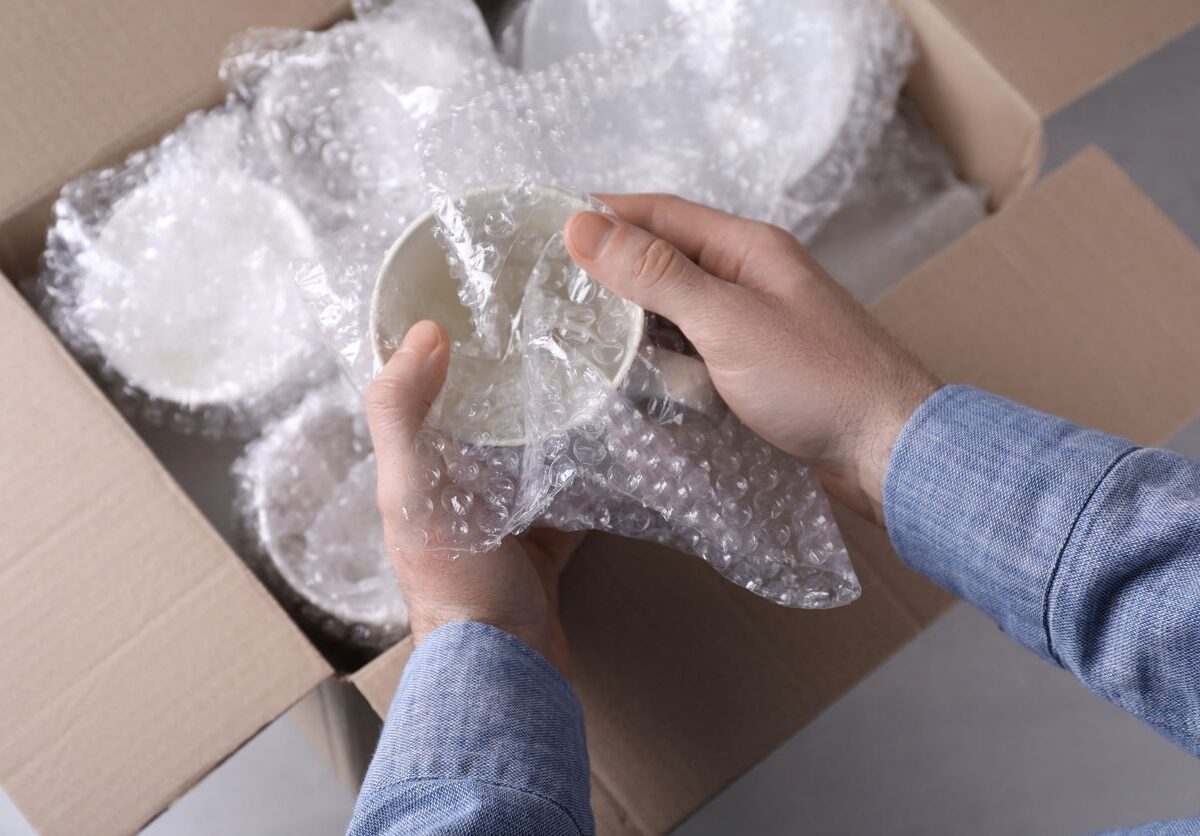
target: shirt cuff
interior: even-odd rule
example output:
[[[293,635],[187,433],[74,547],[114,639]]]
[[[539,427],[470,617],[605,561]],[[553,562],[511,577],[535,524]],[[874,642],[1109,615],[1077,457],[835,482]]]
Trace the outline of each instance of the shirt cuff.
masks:
[[[582,710],[568,682],[545,658],[511,634],[492,626],[471,621],[445,625],[429,634],[411,656],[384,725],[378,747],[362,789],[364,798],[405,782],[466,780],[490,783],[531,793],[562,808],[582,832],[590,832],[589,770]]]
[[[884,486],[884,511],[888,532],[899,555],[908,565],[990,614],[1007,633],[1048,660],[1054,661],[1047,632],[1046,605],[1056,568],[1076,522],[1098,485],[1116,462],[1134,446],[1126,440],[1089,430],[968,386],[947,386],[932,395],[910,418],[893,448]]]

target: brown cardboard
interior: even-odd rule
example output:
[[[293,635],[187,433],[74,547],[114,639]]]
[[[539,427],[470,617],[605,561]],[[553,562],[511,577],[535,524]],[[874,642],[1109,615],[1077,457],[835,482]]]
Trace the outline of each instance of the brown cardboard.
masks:
[[[17,279],[31,273],[42,247],[51,203],[63,183],[83,171],[114,162],[132,150],[147,145],[176,125],[187,112],[214,104],[221,91],[215,68],[230,39],[250,27],[322,28],[346,13],[347,0],[121,0],[117,3],[92,0],[0,1],[0,194],[0,270]]]
[[[381,716],[385,716],[400,677],[413,650],[413,643],[410,635],[358,671],[349,675],[348,680],[358,688],[373,709]]]
[[[777,608],[723,580],[700,561],[649,544],[592,534],[564,578],[563,613],[572,650],[574,684],[586,712],[598,820],[603,833],[663,833],[790,736],[942,612],[952,599],[903,567],[881,530],[839,509],[838,517],[865,590],[859,603],[824,613]],[[971,383],[1145,444],[1161,442],[1200,411],[1200,367],[1189,359],[1200,355],[1200,253],[1100,151],[1090,149],[948,248],[877,303],[873,313],[948,381]],[[381,657],[353,679],[377,711],[385,712],[410,648],[407,644]]]
[[[1015,203],[970,232],[876,304],[873,311],[914,350],[931,360],[939,374],[1015,397],[1038,408],[1145,444],[1163,442],[1200,411],[1200,348],[1196,317],[1200,315],[1200,259],[1196,249],[1101,151],[1090,148]]]
[[[1016,3],[991,0],[896,0],[915,32],[920,59],[910,75],[908,91],[918,99],[930,124],[954,153],[965,179],[990,187],[993,207],[999,207],[1033,182],[1041,166],[1044,144],[1041,120],[1175,36],[1200,23],[1200,3],[1195,0],[1155,0],[1149,3],[1084,0],[1025,0]]]
[[[966,180],[988,186],[992,208],[1001,206],[1033,182],[1040,170],[1045,148],[1042,120],[1022,95],[987,59],[973,42],[946,15],[936,0],[897,0],[913,30],[919,57],[909,76],[907,92],[917,100],[928,122],[957,159],[961,174]]]
[[[124,832],[143,824],[263,726],[329,674],[329,668],[265,590],[209,526],[141,442],[7,282],[0,282],[0,357],[4,358],[0,405],[0,668],[5,673],[0,702],[0,782],[29,819],[47,834]]]
[[[1046,117],[1179,34],[1200,23],[1200,4],[1194,0],[1150,0],[1143,2],[1105,0],[932,0],[948,20],[1025,99],[1041,117]]]
[[[124,832],[147,820],[329,672],[320,659],[28,309],[5,285],[0,297],[0,667],[17,672],[0,691],[0,781],[43,832]],[[1024,197],[1041,159],[1041,112],[1068,91],[1115,69],[1191,19],[1184,4],[1169,0],[1132,49],[1062,51],[1080,64],[1043,89],[1014,69],[1022,42],[1042,64],[1068,32],[1054,20],[1032,36],[1041,8],[1050,17],[1083,7],[1082,0],[1024,4],[1016,21],[995,20],[991,0],[898,0],[914,24],[924,54],[909,88],[971,177],[990,184],[1001,212],[879,302],[876,313],[947,376],[979,383],[1086,422],[1154,441],[1196,413],[1194,374],[1183,360],[1195,348],[1197,253],[1104,158],[1091,152]],[[592,748],[594,805],[604,833],[654,833],[671,826],[777,745],[936,616],[950,600],[890,557],[885,533],[838,511],[865,587],[864,600],[838,612],[798,612],[775,607],[719,579],[699,561],[654,546],[598,536],[589,539],[566,577],[563,606]],[[69,176],[151,141],[191,109],[215,100],[215,60],[228,36],[252,23],[314,26],[345,12],[342,0],[131,0],[118,4],[0,0],[0,159],[21,161],[0,171],[0,266],[27,276],[44,234],[46,204]],[[406,642],[351,677],[378,710],[387,705],[410,648]],[[1144,4],[1123,0],[1098,13],[1109,25],[1135,18]],[[1086,25],[1092,45],[1115,38]]]

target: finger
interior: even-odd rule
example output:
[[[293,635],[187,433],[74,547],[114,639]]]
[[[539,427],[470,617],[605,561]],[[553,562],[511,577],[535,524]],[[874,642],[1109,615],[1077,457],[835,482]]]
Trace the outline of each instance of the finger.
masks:
[[[449,359],[449,339],[443,327],[431,321],[421,321],[409,330],[399,348],[367,390],[366,403],[368,422],[378,462],[382,494],[383,481],[401,477],[409,471],[409,461],[417,433],[445,381]]]
[[[600,283],[619,295],[672,320],[696,343],[711,310],[719,310],[735,287],[712,276],[690,260],[672,244],[638,227],[596,212],[579,212],[568,219],[565,229],[565,240],[572,258]]]
[[[670,242],[703,269],[721,279],[737,282],[745,265],[754,252],[753,245],[763,237],[762,232],[767,225],[667,194],[597,194],[597,198],[609,206],[624,220]]]

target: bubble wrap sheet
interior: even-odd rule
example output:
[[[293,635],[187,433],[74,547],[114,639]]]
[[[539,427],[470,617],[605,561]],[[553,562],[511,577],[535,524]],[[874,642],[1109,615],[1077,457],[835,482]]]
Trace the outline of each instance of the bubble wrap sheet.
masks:
[[[272,423],[233,465],[238,490],[237,505],[250,555],[259,573],[303,623],[338,641],[365,649],[383,649],[408,632],[408,613],[399,585],[391,568],[376,502],[376,469],[359,394],[343,380],[337,379],[309,393],[292,412]]]
[[[810,253],[863,304],[870,302],[986,216],[987,190],[958,180],[952,158],[923,122],[913,106],[902,106],[858,175],[844,203],[809,243]]]
[[[587,75],[603,78],[603,84],[582,83],[588,102],[554,125],[575,131],[563,148],[577,154],[576,187],[591,191],[669,191],[737,213],[778,223],[807,241],[841,203],[893,113],[896,99],[915,54],[910,34],[890,2],[879,0],[596,0],[565,5],[554,0],[529,0],[515,7],[501,33],[501,47],[508,59],[532,74],[530,86],[567,104],[566,94]]]
[[[341,239],[335,254],[300,275],[306,295],[316,303],[327,338],[361,386],[370,381],[413,323],[429,317],[448,327],[453,348],[448,382],[416,444],[405,480],[410,492],[400,508],[418,542],[403,545],[453,556],[495,548],[504,537],[539,523],[569,529],[594,528],[663,542],[701,556],[729,579],[765,597],[791,606],[832,607],[857,598],[860,589],[814,473],[754,436],[726,409],[678,330],[605,291],[569,260],[560,233],[572,211],[603,208],[589,192],[666,189],[749,216],[815,225],[837,206],[889,115],[911,54],[905,32],[886,3],[804,4],[798,10],[765,0],[738,0],[695,15],[668,14],[643,31],[606,33],[612,45],[595,54],[574,56],[546,71],[510,78],[496,73],[464,82],[469,94],[439,108],[420,130],[421,167],[433,213],[418,218],[381,261],[379,238]],[[808,94],[788,75],[807,45],[842,48],[855,59],[840,68],[848,94],[824,122],[811,111],[831,77],[808,69]]]
[[[217,434],[244,433],[281,414],[328,376],[321,337],[360,387],[376,374],[410,324],[424,317],[443,322],[454,341],[449,381],[414,449],[403,508],[423,548],[448,555],[485,551],[533,524],[600,529],[659,541],[698,554],[730,579],[773,600],[794,606],[827,607],[851,601],[860,590],[814,474],[753,436],[728,412],[680,332],[597,286],[567,258],[560,230],[573,210],[603,207],[587,195],[607,191],[670,191],[751,217],[782,223],[806,240],[843,201],[891,115],[913,51],[908,33],[887,0],[587,0],[581,50],[538,72],[503,65],[472,0],[358,0],[355,19],[320,33],[257,31],[233,46],[221,71],[231,94],[225,107],[192,118],[159,146],[67,186],[58,204],[43,283],[52,320],[69,343],[145,410],[181,427]],[[239,470],[247,519],[275,571],[314,609],[371,637],[394,635],[402,616],[363,594],[367,569],[344,549],[378,547],[350,535],[376,529],[366,503],[374,461],[361,450],[335,465],[317,444],[303,476],[289,462],[295,441],[340,418],[335,396],[320,388],[251,448]],[[310,495],[297,488],[286,502],[264,491],[293,477],[314,480]],[[531,24],[513,54],[530,56]]]
[[[133,154],[122,166],[87,174],[66,186],[55,206],[55,223],[50,230],[41,285],[49,321],[75,353],[96,367],[119,402],[151,419],[214,435],[245,435],[332,370],[314,322],[294,284],[290,264],[317,256],[317,239],[308,221],[276,183],[250,138],[246,109],[231,106],[195,115],[153,149]]]
[[[223,107],[191,115],[181,128],[112,169],[88,173],[65,186],[57,203],[38,294],[50,322],[77,355],[97,369],[117,401],[151,421],[212,436],[249,436],[330,375],[335,367],[293,278],[297,267],[321,258],[321,248],[352,240],[361,248],[389,240],[425,204],[415,146],[418,127],[461,76],[483,79],[501,71],[479,9],[469,0],[408,0],[390,5],[362,5],[362,19],[344,22],[320,33],[276,30],[250,32],[232,46],[221,71],[231,94]]]

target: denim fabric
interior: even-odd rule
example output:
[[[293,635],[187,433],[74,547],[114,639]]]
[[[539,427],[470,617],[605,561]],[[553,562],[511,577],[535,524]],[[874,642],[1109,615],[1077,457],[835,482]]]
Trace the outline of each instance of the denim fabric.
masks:
[[[547,660],[510,634],[482,623],[460,623],[445,626],[428,635],[410,658],[362,788],[349,830],[350,834],[593,834],[594,824],[589,802],[589,769],[582,712],[569,684]]]
[[[1015,639],[1049,660],[1051,655],[1044,625],[1045,600],[1059,557],[1080,510],[1115,460],[1133,448],[1132,443],[1079,427],[969,387],[951,386],[939,390],[914,413],[895,444],[885,481],[884,508],[889,534],[900,556],[931,579],[986,611]]]
[[[1197,836],[1200,832],[1200,817],[1185,820],[1165,821],[1155,822],[1124,830],[1108,832],[1102,836]]]
[[[1200,465],[1168,451],[1138,448],[1127,441],[1085,429],[970,387],[952,385],[937,392],[915,412],[897,440],[885,482],[884,509],[890,536],[900,556],[911,566],[990,614],[1006,632],[1041,656],[1068,669],[1093,691],[1126,709],[1192,753],[1200,756]],[[1200,819],[1147,826],[1152,833],[1200,832]]]

